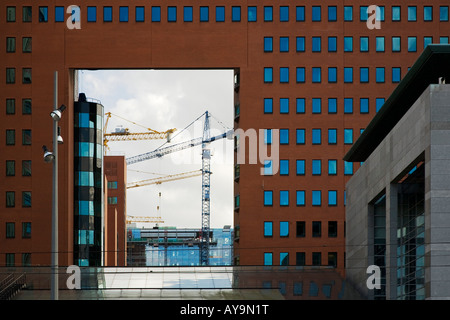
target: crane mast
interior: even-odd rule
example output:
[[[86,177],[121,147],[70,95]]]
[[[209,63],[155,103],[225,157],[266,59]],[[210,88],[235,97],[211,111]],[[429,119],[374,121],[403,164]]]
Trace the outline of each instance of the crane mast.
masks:
[[[210,173],[211,175],[210,166],[210,161],[211,155],[209,147],[210,135],[209,113],[206,110],[203,135],[202,152],[202,236],[200,244],[200,265],[209,265],[209,253],[210,231]]]

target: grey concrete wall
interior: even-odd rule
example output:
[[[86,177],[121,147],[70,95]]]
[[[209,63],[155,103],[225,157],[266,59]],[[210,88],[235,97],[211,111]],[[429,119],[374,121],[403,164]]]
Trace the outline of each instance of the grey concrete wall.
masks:
[[[415,164],[418,158],[425,157],[425,176],[426,243],[431,243],[426,249],[428,254],[426,265],[433,267],[426,272],[427,298],[439,298],[450,296],[450,269],[450,105],[450,85],[430,85],[393,129],[385,138],[350,180],[347,185],[346,229],[346,253],[347,278],[361,289],[370,299],[371,291],[366,288],[366,268],[374,261],[368,258],[370,245],[372,241],[369,203],[381,193],[386,192],[386,226],[393,228],[387,231],[387,272],[387,299],[396,299],[396,258],[396,228],[397,208],[395,183]]]

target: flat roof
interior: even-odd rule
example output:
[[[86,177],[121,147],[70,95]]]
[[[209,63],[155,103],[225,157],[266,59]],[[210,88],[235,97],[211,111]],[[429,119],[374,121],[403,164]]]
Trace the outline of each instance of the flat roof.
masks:
[[[450,84],[450,45],[442,44],[433,44],[427,46],[414,64],[410,69],[372,120],[365,129],[359,138],[343,158],[345,161],[354,162],[358,162],[365,161],[387,135],[399,121],[430,84],[438,84],[440,78],[447,78]]]

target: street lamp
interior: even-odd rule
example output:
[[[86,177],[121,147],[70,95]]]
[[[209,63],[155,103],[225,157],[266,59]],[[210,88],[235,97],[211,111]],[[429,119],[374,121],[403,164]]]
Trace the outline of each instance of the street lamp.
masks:
[[[64,104],[57,108],[58,94],[57,96],[58,86],[57,87],[58,79],[58,74],[55,70],[54,77],[54,110],[49,114],[53,120],[53,152],[50,152],[45,145],[42,147],[44,152],[44,161],[47,163],[53,162],[53,175],[52,198],[52,221],[51,266],[52,270],[51,285],[51,300],[58,300],[58,144],[62,142],[62,138],[60,135],[60,128],[58,127],[58,123],[61,119],[63,111],[67,108]]]

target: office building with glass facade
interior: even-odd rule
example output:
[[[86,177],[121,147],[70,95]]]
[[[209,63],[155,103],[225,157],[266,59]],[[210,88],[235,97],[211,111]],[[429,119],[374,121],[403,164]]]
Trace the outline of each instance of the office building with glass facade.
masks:
[[[450,78],[450,45],[434,45],[428,46],[367,128],[345,157],[345,161],[362,162],[361,167],[347,184],[346,231],[347,268],[346,277],[352,283],[356,284],[366,297],[374,299],[398,299],[403,300],[450,299],[450,251],[448,245],[450,241],[450,172],[450,85],[444,83]],[[380,288],[372,287],[366,282],[371,274],[378,277]],[[380,272],[376,275],[368,266],[377,266]],[[370,282],[376,283],[373,277]]]

